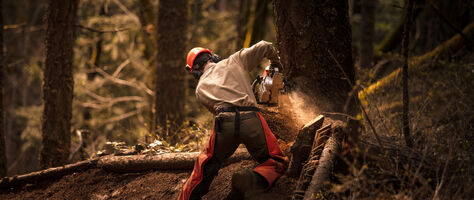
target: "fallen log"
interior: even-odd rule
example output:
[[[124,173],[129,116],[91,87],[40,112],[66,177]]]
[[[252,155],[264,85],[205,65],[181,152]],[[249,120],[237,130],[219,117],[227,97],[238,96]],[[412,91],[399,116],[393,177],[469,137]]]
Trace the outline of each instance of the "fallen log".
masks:
[[[291,154],[291,159],[290,164],[287,175],[291,177],[298,177],[301,172],[304,163],[308,158],[310,154],[312,146],[316,132],[322,125],[324,121],[324,115],[320,115],[314,119],[310,122],[305,125],[299,132],[296,140],[294,144],[292,145],[290,150]]]
[[[117,156],[111,155],[67,165],[43,170],[27,174],[10,177],[7,177],[0,179],[0,188],[9,188],[30,183],[35,183],[44,179],[48,179],[59,178],[63,176],[90,169],[96,168],[100,168],[106,171],[122,173],[139,172],[154,170],[192,170],[197,156],[199,155],[199,152],[192,152],[190,153],[168,153],[157,155],[137,155]],[[239,149],[223,164],[226,165],[244,160],[253,159],[245,149]]]
[[[124,173],[137,172],[147,171],[152,170],[189,170],[193,169],[195,160],[199,153],[200,152],[193,152],[191,153],[172,153],[157,155],[142,155],[120,156],[107,157],[98,161],[97,167],[103,169],[107,171]],[[246,150],[242,149],[238,149],[224,164],[225,165],[243,160],[251,159],[251,157]]]
[[[423,63],[426,63],[431,60],[438,57],[439,55],[446,54],[453,51],[456,51],[469,44],[460,34],[457,34],[450,39],[444,42],[431,51],[421,56],[411,59],[409,62],[408,70],[411,73],[425,66]],[[401,73],[401,69],[399,67],[398,69],[376,82],[372,84],[364,90],[360,91],[358,95],[360,99],[365,99],[366,96],[370,96],[377,90],[384,87],[389,83],[393,82],[395,80],[399,77]],[[463,32],[466,36],[470,37],[474,37],[474,22],[464,28]]]
[[[334,127],[334,132],[331,137],[330,136],[325,145],[324,149],[321,155],[316,169],[313,175],[310,183],[305,193],[304,199],[313,199],[321,194],[321,191],[323,187],[329,179],[335,164],[336,155],[340,154],[342,148],[341,146],[342,140],[340,136],[343,134],[342,127]]]
[[[62,176],[78,172],[92,168],[96,166],[98,159],[83,161],[59,167],[51,168],[40,171],[34,172],[27,174],[10,177],[7,177],[0,179],[0,188],[8,188],[24,184],[30,183],[34,183],[43,179],[49,179],[62,177]]]
[[[312,179],[315,170],[318,165],[320,157],[326,143],[327,138],[331,135],[331,124],[329,124],[324,127],[318,130],[315,136],[314,141],[309,159],[304,165],[299,177],[292,199],[297,200],[303,199],[306,191]]]

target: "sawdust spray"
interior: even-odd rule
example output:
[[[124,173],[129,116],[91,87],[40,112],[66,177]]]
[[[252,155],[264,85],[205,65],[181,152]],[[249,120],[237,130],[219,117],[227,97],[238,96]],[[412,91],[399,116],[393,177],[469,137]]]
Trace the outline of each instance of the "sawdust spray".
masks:
[[[302,93],[298,91],[293,91],[288,94],[280,95],[279,102],[280,102],[279,107],[280,112],[283,112],[291,116],[296,120],[297,127],[300,127],[307,123],[319,115],[320,112],[318,108],[307,101]]]

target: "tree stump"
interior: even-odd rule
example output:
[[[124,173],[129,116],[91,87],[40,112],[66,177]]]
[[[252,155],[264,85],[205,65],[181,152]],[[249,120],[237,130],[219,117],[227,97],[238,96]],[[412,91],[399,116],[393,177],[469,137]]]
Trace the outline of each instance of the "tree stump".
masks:
[[[292,145],[290,150],[291,154],[291,159],[289,169],[287,175],[291,177],[298,177],[301,172],[304,163],[308,158],[310,154],[312,146],[316,132],[322,125],[324,121],[324,115],[320,115],[314,119],[310,122],[305,125],[299,132],[296,140],[294,144]]]

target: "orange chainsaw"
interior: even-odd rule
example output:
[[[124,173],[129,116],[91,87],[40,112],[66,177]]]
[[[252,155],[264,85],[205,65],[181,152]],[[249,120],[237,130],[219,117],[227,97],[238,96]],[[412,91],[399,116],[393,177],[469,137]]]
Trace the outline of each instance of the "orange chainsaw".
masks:
[[[266,67],[262,75],[263,76],[258,75],[252,84],[252,89],[258,104],[266,104],[270,106],[276,106],[278,103],[278,99],[279,95],[288,92],[289,88],[287,83],[286,85],[286,80],[282,72],[283,69],[281,65],[277,64],[273,64]]]

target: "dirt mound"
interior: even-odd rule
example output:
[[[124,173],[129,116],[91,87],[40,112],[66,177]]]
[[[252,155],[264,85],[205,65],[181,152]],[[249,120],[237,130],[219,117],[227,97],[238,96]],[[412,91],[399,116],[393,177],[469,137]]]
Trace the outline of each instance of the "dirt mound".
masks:
[[[190,176],[191,171],[153,171],[141,173],[127,173],[125,174],[108,172],[100,169],[91,169],[83,172],[71,174],[55,180],[46,180],[33,184],[29,184],[17,188],[5,190],[0,190],[0,199],[87,199],[158,199],[177,199],[179,193],[186,180]],[[247,168],[251,169],[258,164],[253,161],[245,160],[222,168],[211,186],[210,191],[203,199],[225,199],[231,189],[230,185],[232,174],[239,169]],[[295,184],[293,179],[283,176],[278,180],[276,185],[272,187],[265,197],[267,199],[290,199]]]
[[[192,171],[153,171],[138,173],[116,173],[110,172],[100,169],[90,169],[85,171],[64,176],[58,179],[53,179],[43,180],[34,184],[29,184],[14,188],[0,190],[0,199],[98,199],[102,200],[107,199],[177,199],[180,191]],[[225,199],[230,192],[231,188],[231,178],[233,173],[241,169],[253,169],[258,163],[250,160],[244,160],[237,163],[231,164],[222,168],[212,184],[209,193],[202,199]],[[279,140],[280,145],[283,151],[287,154],[289,149],[288,144],[293,141],[297,131],[296,125],[291,123],[291,118],[282,114],[277,111],[264,110],[263,114],[267,121],[271,129]],[[282,199],[290,199],[295,187],[295,180],[283,175],[263,198],[268,199],[278,200]]]

